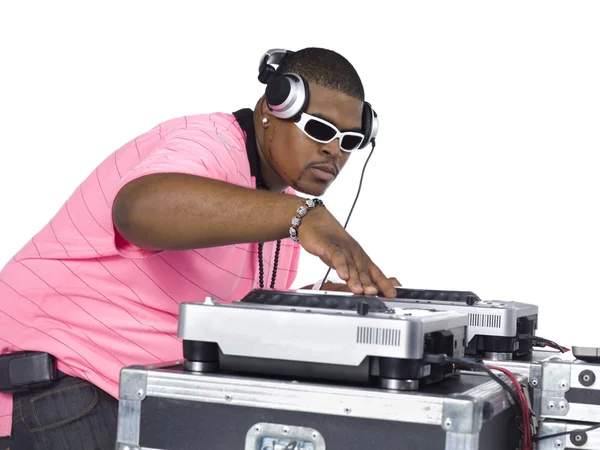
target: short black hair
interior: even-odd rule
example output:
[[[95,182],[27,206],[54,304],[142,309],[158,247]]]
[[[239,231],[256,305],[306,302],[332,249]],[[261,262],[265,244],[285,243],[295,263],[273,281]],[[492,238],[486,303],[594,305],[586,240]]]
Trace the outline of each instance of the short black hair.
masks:
[[[317,84],[323,87],[341,92],[359,100],[364,101],[365,95],[362,82],[357,72],[353,66],[345,57],[334,51],[324,48],[310,47],[299,50],[287,55],[282,61],[277,70],[277,74],[293,72],[301,76],[308,82]]]

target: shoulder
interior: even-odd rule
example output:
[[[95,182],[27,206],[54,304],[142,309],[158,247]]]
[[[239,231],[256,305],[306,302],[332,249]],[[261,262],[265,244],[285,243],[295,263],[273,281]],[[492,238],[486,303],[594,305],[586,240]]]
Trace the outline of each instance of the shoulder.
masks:
[[[161,134],[161,138],[165,141],[182,136],[193,137],[203,140],[209,140],[218,141],[218,136],[226,136],[237,139],[244,139],[244,134],[234,115],[230,113],[216,112],[214,113],[189,115],[178,117],[162,123],[157,126],[162,128]]]
[[[218,178],[242,185],[250,185],[250,171],[246,148],[246,136],[235,117],[232,113],[215,112],[208,114],[187,115],[165,122],[161,124],[161,141],[158,148],[169,153],[169,158],[179,158],[192,160],[206,168],[214,178]]]
[[[217,159],[224,159],[228,161],[243,159],[246,154],[245,134],[233,114],[229,113],[215,112],[216,113],[189,115],[183,116],[164,122],[157,126],[161,129],[159,142],[156,148],[166,148],[179,152],[183,152],[203,158],[208,154]]]

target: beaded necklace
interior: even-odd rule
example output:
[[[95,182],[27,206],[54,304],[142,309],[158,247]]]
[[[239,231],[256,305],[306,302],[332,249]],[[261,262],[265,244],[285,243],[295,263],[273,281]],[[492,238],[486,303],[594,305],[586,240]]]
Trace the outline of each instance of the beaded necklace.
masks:
[[[270,288],[274,290],[277,273],[278,261],[281,245],[281,240],[278,239],[276,243],[276,250],[274,258],[273,266],[273,270],[271,280]],[[263,256],[263,249],[264,243],[259,241],[258,246],[259,276],[260,288],[264,288],[264,279]],[[257,165],[257,189],[269,190],[269,188],[264,182],[262,178],[261,167],[260,168],[260,161]]]

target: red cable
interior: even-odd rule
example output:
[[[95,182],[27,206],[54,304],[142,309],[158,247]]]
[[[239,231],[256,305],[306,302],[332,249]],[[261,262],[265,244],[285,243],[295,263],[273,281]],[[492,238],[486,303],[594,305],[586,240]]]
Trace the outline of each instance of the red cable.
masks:
[[[497,370],[505,374],[511,381],[515,387],[521,404],[521,408],[523,415],[523,429],[524,435],[523,446],[523,450],[531,450],[532,446],[529,410],[526,398],[521,388],[520,384],[516,378],[511,372],[506,369],[499,367],[493,366],[489,366],[490,369]]]
[[[506,369],[492,366],[490,369],[498,370],[505,374],[511,381],[515,387],[521,403],[521,408],[523,413],[524,435],[523,450],[531,450],[532,446],[530,420],[529,410],[526,397],[517,379],[511,372]]]
[[[523,446],[523,450],[531,450],[533,449],[531,433],[530,413],[526,397],[519,382],[513,374],[507,369],[495,366],[488,366],[489,369],[499,371],[505,374],[511,381],[515,387],[520,400],[523,417],[524,433]]]

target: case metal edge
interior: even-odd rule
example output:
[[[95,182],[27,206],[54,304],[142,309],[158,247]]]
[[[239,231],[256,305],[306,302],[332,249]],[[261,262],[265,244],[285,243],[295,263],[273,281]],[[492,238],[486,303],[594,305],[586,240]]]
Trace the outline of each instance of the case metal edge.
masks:
[[[117,435],[115,446],[115,450],[141,450],[139,446],[141,411],[142,402],[145,398],[147,394],[147,388],[148,368],[143,366],[130,366],[122,369],[120,375],[118,412]]]
[[[203,374],[192,377],[179,371],[156,370],[148,373],[147,395],[155,397],[176,398],[191,401],[198,401],[304,412],[314,412],[335,415],[438,425],[441,423],[443,397],[419,395],[402,392],[391,392],[373,388],[359,388],[340,386],[327,386],[304,382],[271,380],[249,377],[235,377],[218,374]]]
[[[458,396],[445,399],[443,404],[442,427],[446,432],[446,450],[479,450],[479,438],[483,423],[511,407],[511,402],[506,391],[497,382],[491,380],[470,390]],[[527,377],[522,374],[514,375],[520,383],[527,382]],[[508,381],[504,375],[499,376]],[[478,376],[487,376],[485,373]]]
[[[457,396],[446,398],[443,403],[442,416],[442,428],[448,432],[466,434],[479,434],[484,422],[496,416],[512,406],[507,393],[502,386],[490,379],[489,381],[473,388]],[[521,384],[527,381],[527,377],[520,374],[514,375]],[[510,382],[504,375],[498,375],[505,381]],[[479,373],[477,376],[487,377],[487,375]]]

